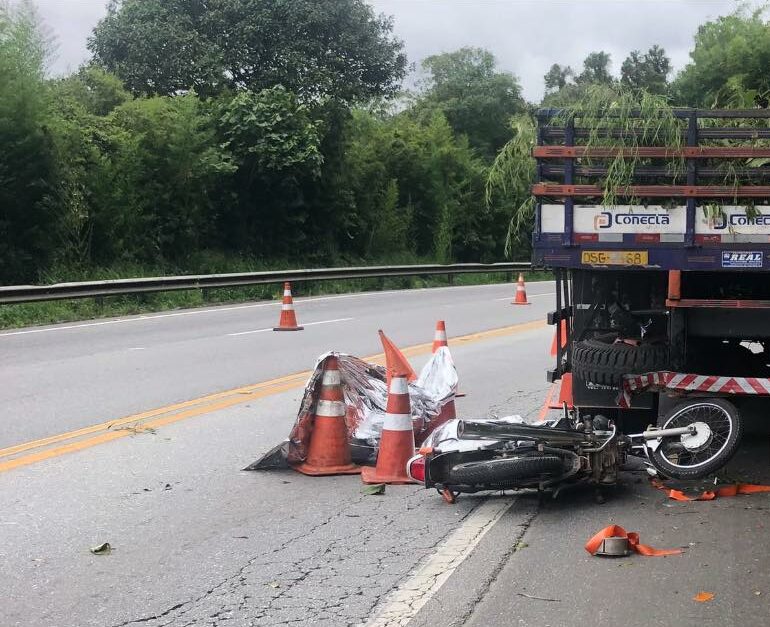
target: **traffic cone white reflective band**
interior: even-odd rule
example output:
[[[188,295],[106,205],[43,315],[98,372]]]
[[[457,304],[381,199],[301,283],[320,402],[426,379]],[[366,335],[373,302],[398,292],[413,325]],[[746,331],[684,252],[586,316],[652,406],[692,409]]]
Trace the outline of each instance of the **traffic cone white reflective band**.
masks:
[[[298,331],[304,329],[297,324],[296,316],[294,311],[290,283],[286,282],[284,286],[284,292],[281,310],[281,314],[278,327],[274,328],[275,331]]]
[[[322,382],[323,386],[337,385],[341,385],[341,378],[339,370],[326,370],[323,375]]]
[[[406,378],[397,376],[392,378],[390,387],[389,394],[402,395],[408,395],[408,386]]]
[[[306,458],[304,462],[295,466],[296,470],[307,475],[318,476],[359,473],[360,469],[352,463],[346,419],[347,409],[339,380],[338,359],[336,355],[330,355],[325,359],[322,383],[313,413],[312,426],[309,433]]]
[[[318,400],[315,412],[315,416],[330,417],[344,417],[346,413],[346,408],[344,403],[340,401]]]
[[[441,347],[447,347],[448,345],[445,322],[443,321],[437,321],[432,348],[432,352],[435,353]]]
[[[517,305],[529,305],[527,298],[523,273],[520,273],[518,279],[514,301],[513,300],[512,304]]]
[[[413,427],[411,415],[405,414],[393,414],[387,413],[384,420],[383,429],[389,431],[412,431]]]
[[[362,480],[366,483],[406,484],[412,481],[406,472],[406,463],[414,454],[415,442],[411,416],[410,401],[406,376],[401,371],[394,374],[391,380],[387,401],[386,411],[375,468],[368,467],[362,468]]]

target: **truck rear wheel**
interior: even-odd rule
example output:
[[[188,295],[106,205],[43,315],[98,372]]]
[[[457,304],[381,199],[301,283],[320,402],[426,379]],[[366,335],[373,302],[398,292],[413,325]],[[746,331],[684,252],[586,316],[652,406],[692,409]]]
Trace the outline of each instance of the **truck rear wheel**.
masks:
[[[609,343],[596,338],[574,343],[572,351],[572,371],[575,376],[585,382],[614,387],[619,387],[623,374],[640,374],[667,369],[669,365],[669,348],[663,343],[641,343],[637,345],[622,343]]]

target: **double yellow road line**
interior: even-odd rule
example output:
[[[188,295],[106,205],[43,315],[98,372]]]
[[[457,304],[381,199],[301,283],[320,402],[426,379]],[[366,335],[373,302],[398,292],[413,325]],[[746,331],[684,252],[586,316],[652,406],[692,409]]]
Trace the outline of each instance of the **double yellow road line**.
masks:
[[[312,371],[304,371],[256,384],[241,387],[94,425],[65,433],[10,447],[0,450],[0,473],[91,447],[145,431],[149,431],[194,417],[208,414],[237,405],[303,387]],[[456,346],[499,337],[509,336],[544,327],[545,322],[535,321],[452,338],[451,343]],[[432,342],[408,347],[402,351],[407,357],[427,354],[431,351]],[[363,358],[367,362],[383,363],[385,356],[381,353]]]

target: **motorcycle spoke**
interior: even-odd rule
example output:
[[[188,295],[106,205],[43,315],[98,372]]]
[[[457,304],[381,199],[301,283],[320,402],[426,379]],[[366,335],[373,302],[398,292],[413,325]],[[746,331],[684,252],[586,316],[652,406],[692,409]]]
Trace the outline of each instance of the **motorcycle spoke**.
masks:
[[[694,451],[687,450],[682,441],[678,439],[662,443],[661,454],[670,464],[680,467],[693,467],[706,462],[715,456],[727,445],[733,426],[729,416],[720,408],[706,404],[691,407],[675,416],[665,424],[665,428],[674,428],[683,427],[699,422],[706,424],[711,431],[711,438],[707,445],[702,450]]]

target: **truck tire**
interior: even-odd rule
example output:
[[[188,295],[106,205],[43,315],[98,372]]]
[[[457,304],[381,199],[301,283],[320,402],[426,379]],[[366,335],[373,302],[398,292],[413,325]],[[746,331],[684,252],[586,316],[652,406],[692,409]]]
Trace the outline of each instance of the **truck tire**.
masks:
[[[669,365],[669,352],[666,344],[643,343],[636,345],[621,343],[609,343],[594,339],[574,343],[572,350],[572,371],[574,376],[585,382],[604,386],[619,387],[623,374],[640,374],[668,369]]]
[[[535,479],[544,474],[553,475],[559,475],[563,473],[563,463],[560,457],[553,455],[537,455],[522,457],[509,457],[459,464],[452,467],[446,483],[452,485],[505,485],[526,479]]]

